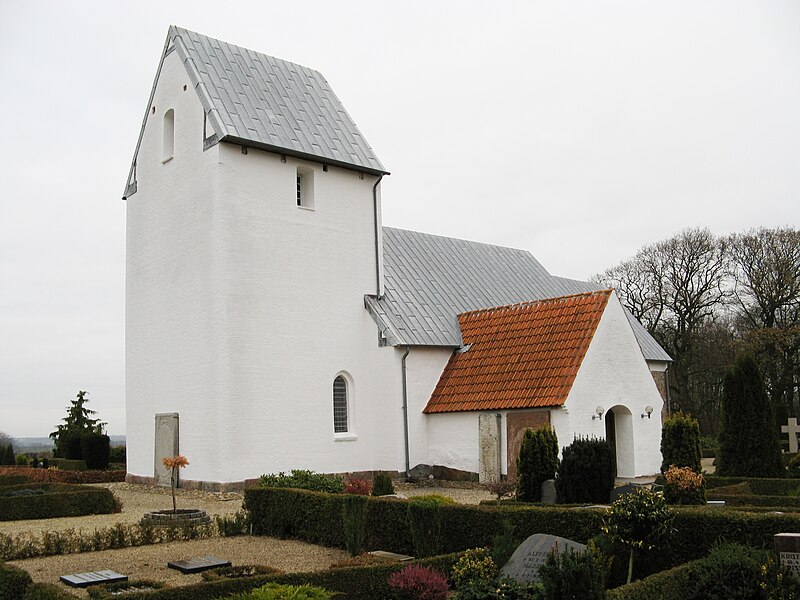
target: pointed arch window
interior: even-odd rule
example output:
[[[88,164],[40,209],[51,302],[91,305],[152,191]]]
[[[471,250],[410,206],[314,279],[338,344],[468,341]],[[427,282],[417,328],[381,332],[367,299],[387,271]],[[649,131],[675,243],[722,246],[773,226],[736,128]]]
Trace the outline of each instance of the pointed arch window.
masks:
[[[338,375],[333,382],[333,404],[334,426],[334,433],[347,433],[349,430],[348,417],[348,387],[346,379],[342,375]]]
[[[163,119],[163,156],[162,161],[165,162],[173,158],[174,156],[175,128],[174,130],[174,109],[170,109],[165,112]]]

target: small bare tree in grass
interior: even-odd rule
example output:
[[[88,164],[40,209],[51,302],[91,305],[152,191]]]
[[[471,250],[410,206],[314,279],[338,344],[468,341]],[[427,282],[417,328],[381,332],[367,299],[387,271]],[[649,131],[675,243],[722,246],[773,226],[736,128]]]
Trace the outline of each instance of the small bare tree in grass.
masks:
[[[179,469],[185,467],[190,464],[186,457],[179,455],[163,458],[162,462],[166,468],[170,469],[171,475],[171,487],[173,507],[173,513],[177,515],[176,500],[176,488],[177,486]]]

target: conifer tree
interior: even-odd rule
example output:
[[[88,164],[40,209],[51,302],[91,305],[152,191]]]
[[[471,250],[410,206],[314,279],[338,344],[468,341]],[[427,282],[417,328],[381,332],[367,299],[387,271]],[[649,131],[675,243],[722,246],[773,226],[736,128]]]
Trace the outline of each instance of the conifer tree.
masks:
[[[717,461],[716,473],[721,476],[769,477],[783,477],[785,473],[780,454],[777,432],[773,418],[773,411],[754,358],[750,355],[742,355],[725,375],[723,390],[723,405],[722,426],[720,438],[720,451]]]
[[[542,484],[545,480],[554,478],[558,462],[558,441],[554,431],[549,425],[535,430],[526,429],[521,445],[517,465],[518,484],[517,489],[517,500],[529,502],[537,502],[541,500],[541,490]]]
[[[679,412],[672,415],[664,421],[662,429],[661,449],[663,460],[661,470],[662,474],[671,466],[688,467],[697,473],[701,473],[700,430],[698,421],[690,416]]]
[[[63,419],[64,425],[58,425],[56,430],[48,436],[54,440],[55,446],[55,455],[70,458],[80,458],[80,456],[67,456],[67,448],[77,447],[80,454],[80,437],[87,435],[103,435],[105,424],[98,419],[91,417],[97,412],[89,409],[84,406],[88,400],[88,391],[79,391],[76,397],[68,408],[67,416]]]

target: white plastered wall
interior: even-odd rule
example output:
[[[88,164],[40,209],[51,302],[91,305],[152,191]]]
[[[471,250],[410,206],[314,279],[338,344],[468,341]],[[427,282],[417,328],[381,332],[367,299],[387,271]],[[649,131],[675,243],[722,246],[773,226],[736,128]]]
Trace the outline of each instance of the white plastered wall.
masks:
[[[628,422],[632,431],[633,459],[628,471],[623,468],[617,474],[621,477],[652,475],[660,470],[661,411],[663,402],[616,294],[612,293],[563,408],[551,411],[551,420],[561,447],[568,445],[576,435],[605,438],[605,420],[607,411],[616,406],[626,407],[631,414],[627,417],[624,410],[617,411],[617,424],[622,429]],[[604,409],[603,419],[592,419],[598,405]],[[654,409],[650,418],[640,418],[649,404]],[[621,467],[629,464],[622,461]]]
[[[166,55],[154,96],[155,115],[150,110],[137,161],[137,192],[129,197],[127,207],[126,344],[128,470],[132,475],[153,476],[154,414],[174,411],[180,414],[180,450],[191,462],[182,474],[183,479],[216,482],[239,481],[265,473],[296,468],[330,472],[403,468],[400,351],[379,347],[376,326],[363,305],[363,295],[376,292],[373,186],[377,177],[293,159],[222,143],[203,152],[203,110],[176,53]],[[350,381],[350,432],[336,435],[333,430],[332,382],[343,371]],[[296,167],[314,169],[314,211],[296,207]],[[162,114],[170,108],[175,112],[175,158],[163,163]]]

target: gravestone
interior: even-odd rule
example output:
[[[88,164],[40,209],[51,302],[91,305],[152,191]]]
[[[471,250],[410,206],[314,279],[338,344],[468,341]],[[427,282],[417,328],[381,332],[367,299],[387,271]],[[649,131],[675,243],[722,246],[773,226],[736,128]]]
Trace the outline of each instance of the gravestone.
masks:
[[[797,435],[800,431],[796,418],[789,418],[786,425],[781,427],[782,433],[787,433],[789,437],[789,453],[798,453],[798,444]]]
[[[577,552],[586,550],[587,546],[568,539],[546,534],[534,534],[527,538],[515,551],[509,560],[500,571],[500,576],[510,578],[520,583],[535,583],[540,581],[539,569],[544,563],[550,552],[555,551],[561,553],[571,549]]]
[[[547,505],[552,505],[556,504],[557,500],[557,494],[554,479],[548,479],[543,482],[541,486],[541,503]]]
[[[222,560],[212,556],[195,558],[171,562],[168,562],[167,567],[178,570],[185,574],[199,573],[203,571],[220,567],[226,567],[231,566],[231,562]]]
[[[159,486],[171,486],[171,481],[172,471],[163,465],[163,458],[173,457],[179,454],[179,417],[178,413],[164,413],[155,415],[155,449],[154,474],[155,484]]]
[[[501,476],[501,456],[500,452],[501,424],[501,415],[496,413],[481,413],[479,417],[479,483],[495,483],[499,481]]]
[[[610,501],[612,503],[621,497],[622,495],[636,492],[639,489],[644,486],[630,483],[619,487],[612,489],[610,493]]]
[[[64,583],[71,587],[84,588],[92,585],[113,583],[127,581],[128,577],[111,570],[98,571],[61,576],[58,578]]]
[[[800,577],[800,533],[780,533],[773,536],[774,549],[779,558],[780,564],[789,568],[796,577]]]

